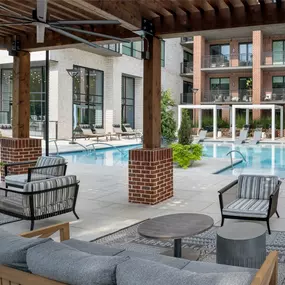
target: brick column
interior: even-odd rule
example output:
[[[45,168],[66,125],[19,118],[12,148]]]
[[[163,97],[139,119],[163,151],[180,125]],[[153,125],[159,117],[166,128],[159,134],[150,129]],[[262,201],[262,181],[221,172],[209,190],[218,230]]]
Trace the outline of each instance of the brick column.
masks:
[[[0,138],[0,147],[1,161],[4,163],[19,162],[37,160],[38,157],[42,155],[41,140],[32,138],[21,138],[23,139],[15,138]],[[27,173],[27,169],[33,165],[24,165],[22,166],[17,166],[9,168],[10,174],[18,174]],[[4,181],[4,175],[3,171],[1,177]]]
[[[138,149],[130,151],[129,162],[129,202],[134,203],[139,203],[153,205],[172,197],[173,195],[173,168],[172,149]]]
[[[262,31],[253,31],[253,66],[252,76],[253,80],[253,90],[252,103],[255,104],[260,104],[261,100],[262,84],[262,78],[263,76],[261,68],[262,63],[263,49],[263,36]],[[253,117],[252,115],[253,120],[261,119],[260,118],[261,114],[261,110],[253,110]]]
[[[193,62],[193,87],[194,89],[198,89],[198,91],[194,96],[193,100],[193,104],[198,105],[201,103],[205,85],[205,73],[201,71],[201,69],[204,63],[203,61],[205,54],[205,38],[201,36],[194,36],[194,54],[195,54]],[[198,122],[197,121],[198,119],[198,111],[194,109],[194,121]]]

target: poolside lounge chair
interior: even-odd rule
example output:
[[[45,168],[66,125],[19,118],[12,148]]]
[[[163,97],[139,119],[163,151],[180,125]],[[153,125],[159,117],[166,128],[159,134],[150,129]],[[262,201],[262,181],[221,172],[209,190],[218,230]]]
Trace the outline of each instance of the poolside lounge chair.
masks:
[[[258,131],[256,130],[255,129],[253,138],[249,143],[249,144],[254,145],[254,144],[258,144],[260,142],[262,135],[262,131]]]
[[[95,133],[94,134],[90,126],[88,125],[79,125],[82,131],[83,135],[83,136],[85,139],[96,138],[98,143],[100,137],[101,138],[106,137],[107,141],[108,139],[108,134],[101,132],[101,130],[97,133],[96,129],[94,129]]]
[[[207,130],[202,130],[199,132],[199,136],[195,138],[194,138],[192,143],[197,144],[203,142],[204,142],[205,139],[207,134]]]
[[[23,188],[26,183],[33,181],[37,181],[49,179],[54,177],[65,176],[67,164],[64,158],[59,156],[55,157],[50,156],[46,157],[39,157],[37,161],[29,161],[23,162],[9,163],[4,165],[5,179],[6,187],[10,186],[18,188]],[[21,165],[35,165],[34,167],[29,167],[26,174],[15,174],[9,175],[9,169]]]
[[[237,180],[232,182],[219,191],[219,199],[222,218],[221,223],[222,227],[225,219],[233,219],[252,220],[267,221],[268,233],[271,234],[269,220],[275,213],[279,219],[279,215],[277,209],[280,185],[282,183],[277,176],[253,175],[240,175]],[[233,201],[224,206],[224,196],[227,196],[227,201],[231,196]]]
[[[131,136],[136,136],[135,132],[131,131],[131,132],[124,131],[126,132],[123,131],[120,124],[113,124],[113,127],[114,135],[117,135],[120,140],[121,136],[128,136],[129,139],[130,137]]]
[[[131,129],[133,128],[129,125],[131,124],[123,124],[123,129],[126,130],[124,131],[128,133],[132,133],[137,137],[135,138],[140,137],[142,136],[142,133],[139,131]]]
[[[241,130],[240,133],[239,138],[236,139],[234,143],[237,144],[241,144],[245,142],[247,138],[248,134],[248,129],[243,129],[245,130]]]

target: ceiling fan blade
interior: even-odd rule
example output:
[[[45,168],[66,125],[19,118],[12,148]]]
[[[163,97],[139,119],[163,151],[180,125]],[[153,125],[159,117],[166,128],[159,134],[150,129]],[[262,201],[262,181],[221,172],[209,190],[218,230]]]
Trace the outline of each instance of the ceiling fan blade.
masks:
[[[45,26],[46,28],[45,24],[39,23],[36,24],[37,34],[36,32],[37,38],[37,43],[44,43],[45,35]]]
[[[77,36],[70,33],[62,30],[60,29],[55,28],[51,26],[48,26],[50,27],[46,27],[49,29],[60,34],[75,40],[77,41],[85,44],[95,48],[99,48],[100,46],[96,44],[90,42]]]
[[[0,26],[4,26],[2,27],[7,26],[12,26],[25,25],[30,24],[33,22],[31,21],[29,22],[21,22],[17,23],[13,22],[7,23],[0,23]]]
[[[32,21],[32,19],[22,15],[21,14],[14,11],[8,8],[3,4],[0,5],[0,10],[3,10],[15,15],[19,16],[26,20],[31,21]]]
[[[116,37],[95,32],[83,30],[69,27],[57,27],[60,29],[72,31],[86,34],[90,35],[97,36],[118,41],[123,42],[129,43],[131,41],[123,39]]]
[[[50,25],[86,25],[111,25],[120,24],[120,22],[116,20],[76,20],[72,21],[68,20],[64,21],[63,19],[63,21],[59,21],[49,22]]]
[[[46,22],[47,10],[47,1],[49,0],[37,0],[37,18],[39,21]]]

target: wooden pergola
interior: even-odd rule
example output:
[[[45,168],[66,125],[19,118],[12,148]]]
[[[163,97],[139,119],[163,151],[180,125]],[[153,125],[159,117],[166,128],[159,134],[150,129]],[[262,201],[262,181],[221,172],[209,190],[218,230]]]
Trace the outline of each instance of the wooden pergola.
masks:
[[[219,31],[223,29],[229,29],[247,27],[253,30],[265,25],[285,24],[285,5],[283,0],[253,0],[108,0],[48,0],[48,20],[97,20],[104,19],[121,21],[121,25],[96,26],[88,25],[74,27],[118,37],[125,39],[138,40],[140,35],[145,35],[145,51],[148,51],[144,64],[143,106],[144,150],[156,150],[160,148],[161,137],[160,108],[161,81],[160,52],[160,38],[166,38],[197,35],[207,31]],[[35,51],[56,49],[68,47],[76,47],[79,42],[46,29],[45,43],[36,43],[36,28],[32,26],[0,26],[0,48],[15,52],[15,45],[19,47],[14,56],[13,78],[14,82],[13,101],[13,138],[29,138],[29,86],[30,52]],[[13,11],[12,16],[18,15],[31,16],[33,11],[36,7],[36,0],[0,0],[0,23],[6,23],[10,21],[4,16]],[[100,37],[73,33],[91,42],[106,43],[106,39]],[[147,20],[147,26],[151,25],[152,32],[145,32],[145,23],[143,19]],[[143,202],[142,193],[138,202],[144,203],[148,197],[146,192]],[[156,201],[168,198],[169,196],[165,195]],[[160,190],[154,190],[154,196]],[[142,182],[147,177],[141,177]],[[150,153],[149,160],[153,159]]]

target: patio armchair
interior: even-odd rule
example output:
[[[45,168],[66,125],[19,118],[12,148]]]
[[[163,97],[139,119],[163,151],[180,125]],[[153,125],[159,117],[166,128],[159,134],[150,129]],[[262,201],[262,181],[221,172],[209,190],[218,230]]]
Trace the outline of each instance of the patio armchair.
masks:
[[[66,176],[49,179],[42,181],[37,181],[26,183],[22,191],[13,190],[4,188],[0,188],[0,213],[22,219],[31,221],[31,225],[30,230],[33,230],[35,221],[59,215],[70,212],[73,212],[77,219],[79,218],[75,211],[76,202],[79,188],[79,183],[74,175]]]
[[[236,219],[251,220],[266,221],[269,235],[271,232],[269,222],[270,217],[276,213],[276,214],[279,219],[279,215],[277,211],[277,207],[280,187],[281,183],[277,176],[247,175],[240,175],[237,180],[234,181],[219,191],[219,199],[222,218],[221,223],[222,227],[225,219]],[[228,199],[231,198],[228,204],[224,205],[225,199]],[[225,194],[231,194],[229,196]]]
[[[55,157],[49,156],[51,157],[39,157],[37,161],[32,161],[9,163],[4,165],[5,183],[7,188],[10,186],[18,188],[23,188],[26,183],[33,181],[45,180],[51,178],[61,176],[65,176],[67,165],[66,160],[62,157]],[[26,165],[31,165],[34,164],[36,166],[28,168],[28,173],[24,174],[15,174],[9,175],[9,169],[15,167]]]

